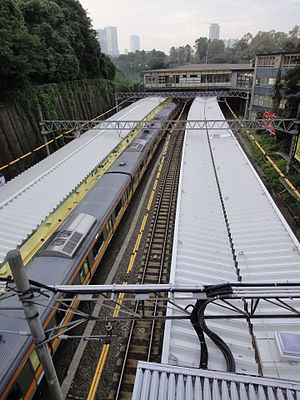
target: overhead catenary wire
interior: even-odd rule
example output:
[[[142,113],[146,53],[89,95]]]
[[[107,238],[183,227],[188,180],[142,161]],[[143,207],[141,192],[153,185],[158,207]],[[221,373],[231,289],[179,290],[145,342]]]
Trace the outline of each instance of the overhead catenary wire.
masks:
[[[0,172],[4,170],[22,160],[44,148],[50,144],[66,135],[70,134],[71,133],[77,129],[73,128],[69,130],[60,134],[52,139],[37,147],[17,158],[6,164],[1,166],[0,168]],[[89,122],[92,122],[106,115],[112,111],[116,109],[129,100],[133,97],[129,97],[117,105],[96,117],[90,120]],[[83,129],[86,124],[83,124],[76,128],[79,129]]]

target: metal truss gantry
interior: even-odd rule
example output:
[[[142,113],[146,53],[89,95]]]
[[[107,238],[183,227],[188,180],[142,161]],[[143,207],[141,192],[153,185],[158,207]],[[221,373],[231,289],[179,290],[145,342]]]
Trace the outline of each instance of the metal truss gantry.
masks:
[[[219,89],[221,90],[216,89],[214,90],[209,90],[177,91],[173,90],[173,91],[168,90],[158,91],[132,92],[121,92],[115,93],[115,98],[116,102],[127,98],[138,99],[149,97],[170,97],[174,98],[187,99],[194,98],[198,96],[207,97],[232,97],[245,99],[249,99],[250,91],[246,89]]]
[[[252,120],[248,119],[243,119],[239,120],[233,119],[228,120],[166,120],[162,121],[158,120],[154,120],[149,123],[142,122],[137,120],[120,121],[106,120],[96,120],[92,121],[76,120],[45,120],[40,123],[42,127],[43,134],[49,134],[58,131],[65,131],[69,130],[80,131],[93,129],[108,130],[115,130],[120,131],[124,130],[129,131],[136,129],[146,129],[151,130],[172,128],[174,130],[180,130],[184,129],[189,130],[240,130],[242,125],[243,129],[254,130],[265,130],[265,120],[261,119]],[[295,134],[295,119],[275,119],[271,121],[273,128],[288,133]]]
[[[197,301],[201,305],[205,319],[239,319],[244,318],[248,319],[291,318],[300,318],[300,282],[294,283],[228,283],[216,285],[204,285],[156,284],[133,284],[123,285],[119,284],[107,285],[47,285],[34,281],[30,281],[31,285],[50,292],[83,296],[95,294],[100,294],[114,303],[118,303],[118,295],[122,293],[129,296],[127,300],[131,302],[138,301],[166,301],[166,307],[171,307],[177,311],[175,316],[160,316],[154,317],[132,312],[128,312],[128,308],[120,306],[120,313],[118,317],[99,316],[99,320],[106,320],[116,321],[116,319],[126,320],[131,319],[145,320],[170,319],[191,319],[191,313],[188,307],[184,308],[177,303]],[[276,312],[265,313],[265,307],[259,307],[263,303],[275,306]],[[204,314],[205,310],[211,304],[217,306],[220,312],[215,310],[213,314]],[[126,303],[126,297],[121,301]]]

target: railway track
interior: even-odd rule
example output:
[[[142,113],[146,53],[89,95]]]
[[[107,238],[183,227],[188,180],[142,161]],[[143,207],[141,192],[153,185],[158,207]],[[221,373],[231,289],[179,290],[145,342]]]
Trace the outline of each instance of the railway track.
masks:
[[[182,146],[185,131],[174,131],[171,136],[169,148],[164,165],[152,213],[151,222],[143,254],[143,259],[139,274],[139,283],[155,284],[168,282],[172,250],[172,243],[174,227],[178,185],[179,181]],[[122,347],[113,378],[113,386],[109,394],[109,399],[131,399],[138,360],[160,362],[161,349],[164,327],[164,320],[154,321],[136,320],[131,322],[127,342]],[[154,297],[147,300],[141,300],[135,303],[135,312],[149,317],[162,316],[166,311],[161,302]],[[186,107],[184,107],[178,119],[186,117]]]

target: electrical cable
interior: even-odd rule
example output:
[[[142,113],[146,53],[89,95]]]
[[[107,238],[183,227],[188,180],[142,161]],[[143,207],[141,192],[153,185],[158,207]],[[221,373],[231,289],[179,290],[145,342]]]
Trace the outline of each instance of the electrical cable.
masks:
[[[197,301],[195,308],[196,308],[196,313],[198,318],[198,322],[202,331],[212,340],[221,351],[225,359],[227,367],[227,372],[235,373],[236,369],[235,362],[233,355],[230,349],[226,343],[215,333],[210,329],[206,325],[204,313],[207,306],[212,300],[208,300],[206,301]],[[206,369],[207,367],[207,359],[204,353],[203,362],[206,361]],[[202,352],[201,354],[201,360],[202,358]]]

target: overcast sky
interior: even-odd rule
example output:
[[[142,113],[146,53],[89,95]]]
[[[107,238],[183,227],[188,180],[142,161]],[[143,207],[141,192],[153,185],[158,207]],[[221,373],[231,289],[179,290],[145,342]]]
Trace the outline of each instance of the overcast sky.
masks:
[[[220,38],[224,39],[233,38],[241,38],[247,31],[255,35],[259,30],[268,31],[272,29],[287,32],[293,28],[296,24],[300,25],[300,0],[184,0],[79,0],[92,20],[94,29],[98,29],[107,26],[116,26],[118,31],[119,52],[123,53],[125,48],[129,49],[129,36],[134,33],[141,37],[141,49],[150,50],[154,48],[168,53],[171,46],[178,46],[187,44],[194,45],[195,39],[201,36],[208,36],[208,25],[215,22],[220,24]]]

